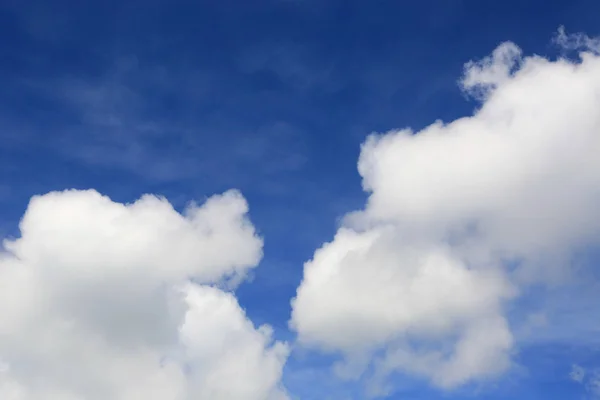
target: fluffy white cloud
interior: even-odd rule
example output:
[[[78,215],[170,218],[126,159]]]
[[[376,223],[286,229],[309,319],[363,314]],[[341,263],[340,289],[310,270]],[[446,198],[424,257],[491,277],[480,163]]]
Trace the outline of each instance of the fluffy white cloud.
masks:
[[[255,328],[231,293],[218,289],[215,284],[236,285],[262,258],[262,241],[247,217],[248,206],[243,197],[234,191],[210,198],[201,206],[192,205],[181,215],[164,199],[148,195],[129,205],[116,203],[94,191],[64,191],[33,197],[20,224],[21,237],[5,241],[0,263],[0,357],[4,365],[0,373],[0,398],[14,400],[132,400],[136,399],[177,400],[199,399],[216,400],[273,400],[287,398],[279,382],[288,351],[286,343],[273,342],[270,327]]]
[[[579,61],[551,60],[536,56],[524,57],[514,43],[503,43],[486,59],[466,64],[461,86],[466,92],[479,97],[483,104],[473,115],[447,123],[437,122],[414,134],[409,128],[372,136],[364,143],[358,164],[364,189],[370,193],[365,209],[348,215],[332,242],[323,245],[305,265],[303,280],[293,301],[291,324],[304,344],[343,353],[348,364],[359,371],[375,358],[375,374],[381,378],[397,370],[425,377],[442,387],[452,387],[474,380],[496,376],[510,367],[514,340],[504,306],[532,284],[560,282],[569,272],[569,259],[579,248],[599,244],[600,224],[600,57],[592,51],[581,52]],[[560,31],[557,42],[575,47],[595,42],[582,36],[570,37]]]

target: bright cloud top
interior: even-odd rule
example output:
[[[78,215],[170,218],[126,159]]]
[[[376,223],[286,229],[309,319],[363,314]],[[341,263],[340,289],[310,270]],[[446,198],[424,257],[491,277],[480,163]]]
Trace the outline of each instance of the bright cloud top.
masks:
[[[224,282],[235,286],[262,258],[262,241],[247,217],[248,206],[243,197],[234,191],[210,198],[201,206],[191,205],[182,216],[164,199],[148,195],[129,205],[116,203],[94,191],[64,191],[33,197],[20,225],[21,238],[6,241],[0,264],[0,353],[3,367],[0,371],[0,398],[10,400],[130,400],[137,399],[184,400],[192,399],[221,400],[277,400],[287,398],[279,382],[288,351],[286,343],[272,342],[270,326],[254,327],[231,294],[211,285]]]
[[[474,115],[445,124],[439,121],[416,133],[406,129],[372,136],[364,143],[358,164],[364,188],[370,195],[365,209],[348,215],[332,242],[324,244],[305,265],[303,279],[293,303],[291,324],[304,344],[344,353],[346,372],[359,373],[372,361],[376,380],[398,371],[424,377],[445,389],[498,375],[510,368],[515,339],[504,306],[532,284],[556,283],[569,274],[569,261],[577,250],[600,243],[600,112],[600,57],[592,51],[581,52],[578,63],[560,59],[554,61],[536,56],[524,57],[514,43],[503,43],[486,59],[466,64],[462,88],[483,101]],[[569,37],[560,31],[557,42],[573,48],[595,42],[582,36]]]

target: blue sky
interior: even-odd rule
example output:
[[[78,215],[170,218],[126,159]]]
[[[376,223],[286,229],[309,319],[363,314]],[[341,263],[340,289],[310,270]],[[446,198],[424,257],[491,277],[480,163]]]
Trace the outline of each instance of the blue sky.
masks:
[[[289,330],[290,303],[302,278],[302,266],[324,242],[331,240],[344,214],[364,206],[366,198],[356,166],[361,144],[370,133],[410,127],[417,131],[437,120],[449,121],[471,114],[478,104],[463,93],[458,83],[467,61],[484,57],[505,40],[514,42],[526,53],[555,57],[559,51],[550,43],[559,26],[594,37],[600,34],[597,18],[600,6],[596,1],[513,1],[425,0],[420,2],[307,0],[207,1],[16,1],[4,0],[0,12],[0,136],[0,232],[5,236],[18,236],[18,223],[31,196],[54,190],[93,188],[119,202],[131,202],[144,193],[163,194],[177,209],[233,187],[240,190],[249,203],[251,220],[265,240],[264,259],[235,294],[254,324],[270,323],[277,339],[294,341],[297,334]],[[388,399],[563,399],[590,398],[589,389],[569,378],[573,363],[591,370],[599,366],[598,343],[561,340],[570,335],[548,334],[546,339],[522,343],[515,357],[521,368],[491,382],[468,385],[452,391],[437,389],[422,380],[400,374],[392,376],[398,387]],[[290,393],[301,399],[365,399],[364,381],[340,381],[331,371],[333,357],[308,350],[294,350],[286,365],[283,380]],[[566,325],[573,310],[585,314],[590,302],[582,300],[582,305],[563,312]],[[518,300],[517,309],[542,300],[533,295]],[[579,294],[587,300],[597,297],[593,291]]]

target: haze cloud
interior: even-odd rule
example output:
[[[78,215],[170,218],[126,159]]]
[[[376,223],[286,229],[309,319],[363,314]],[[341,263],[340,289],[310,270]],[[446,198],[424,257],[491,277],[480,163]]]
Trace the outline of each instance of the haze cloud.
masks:
[[[5,241],[0,266],[0,355],[3,365],[0,375],[0,398],[10,400],[128,400],[137,399],[184,400],[192,399],[223,400],[278,400],[287,398],[279,382],[288,351],[287,343],[273,342],[270,326],[255,328],[238,304],[234,294],[218,289],[224,285],[235,286],[262,258],[262,240],[247,217],[248,207],[243,197],[234,191],[211,197],[201,206],[191,205],[182,216],[163,198],[147,195],[132,204],[116,203],[94,191],[71,191],[48,193],[32,199],[20,224],[21,237]]]
[[[365,209],[349,214],[331,242],[323,245],[305,265],[303,279],[293,303],[291,323],[303,344],[343,354],[346,362],[337,370],[349,376],[359,376],[369,364],[374,366],[374,379],[384,382],[386,376],[397,371],[423,377],[444,389],[500,375],[511,367],[515,341],[506,310],[508,304],[533,285],[559,284],[571,275],[572,257],[580,250],[598,245],[600,230],[600,58],[588,44],[596,42],[581,35],[569,36],[560,30],[557,42],[570,49],[588,46],[577,61],[523,55],[515,43],[503,43],[486,59],[467,63],[461,83],[463,90],[483,102],[473,115],[447,123],[437,122],[418,132],[405,129],[371,135],[363,145],[357,167],[369,196]]]

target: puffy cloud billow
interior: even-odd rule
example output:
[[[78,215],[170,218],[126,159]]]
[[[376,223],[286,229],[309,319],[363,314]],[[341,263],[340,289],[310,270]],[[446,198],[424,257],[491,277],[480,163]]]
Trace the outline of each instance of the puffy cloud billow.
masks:
[[[179,215],[165,199],[148,195],[131,204],[116,203],[94,191],[71,190],[33,197],[20,224],[20,237],[5,241],[0,263],[0,398],[8,400],[152,400],[279,400],[288,398],[280,383],[282,369],[289,352],[287,344],[273,341],[270,326],[253,327],[232,293],[219,289],[226,284],[231,288],[259,263],[262,256],[262,240],[247,217],[248,206],[243,197],[234,191],[211,197],[202,206],[192,205]]]
[[[357,375],[370,365],[377,380],[398,372],[422,377],[443,388],[453,388],[466,383],[496,377],[510,369],[517,344],[506,306],[532,287],[559,284],[572,274],[571,261],[578,251],[600,244],[600,59],[595,41],[582,35],[568,36],[561,30],[555,41],[565,49],[582,49],[577,61],[523,55],[515,43],[503,43],[487,58],[466,64],[461,88],[482,102],[473,115],[447,123],[436,122],[418,132],[406,129],[371,135],[363,145],[357,167],[369,197],[364,209],[349,214],[331,242],[324,244],[304,266],[304,276],[292,305],[291,327],[297,331],[302,344],[345,355],[339,372]]]

